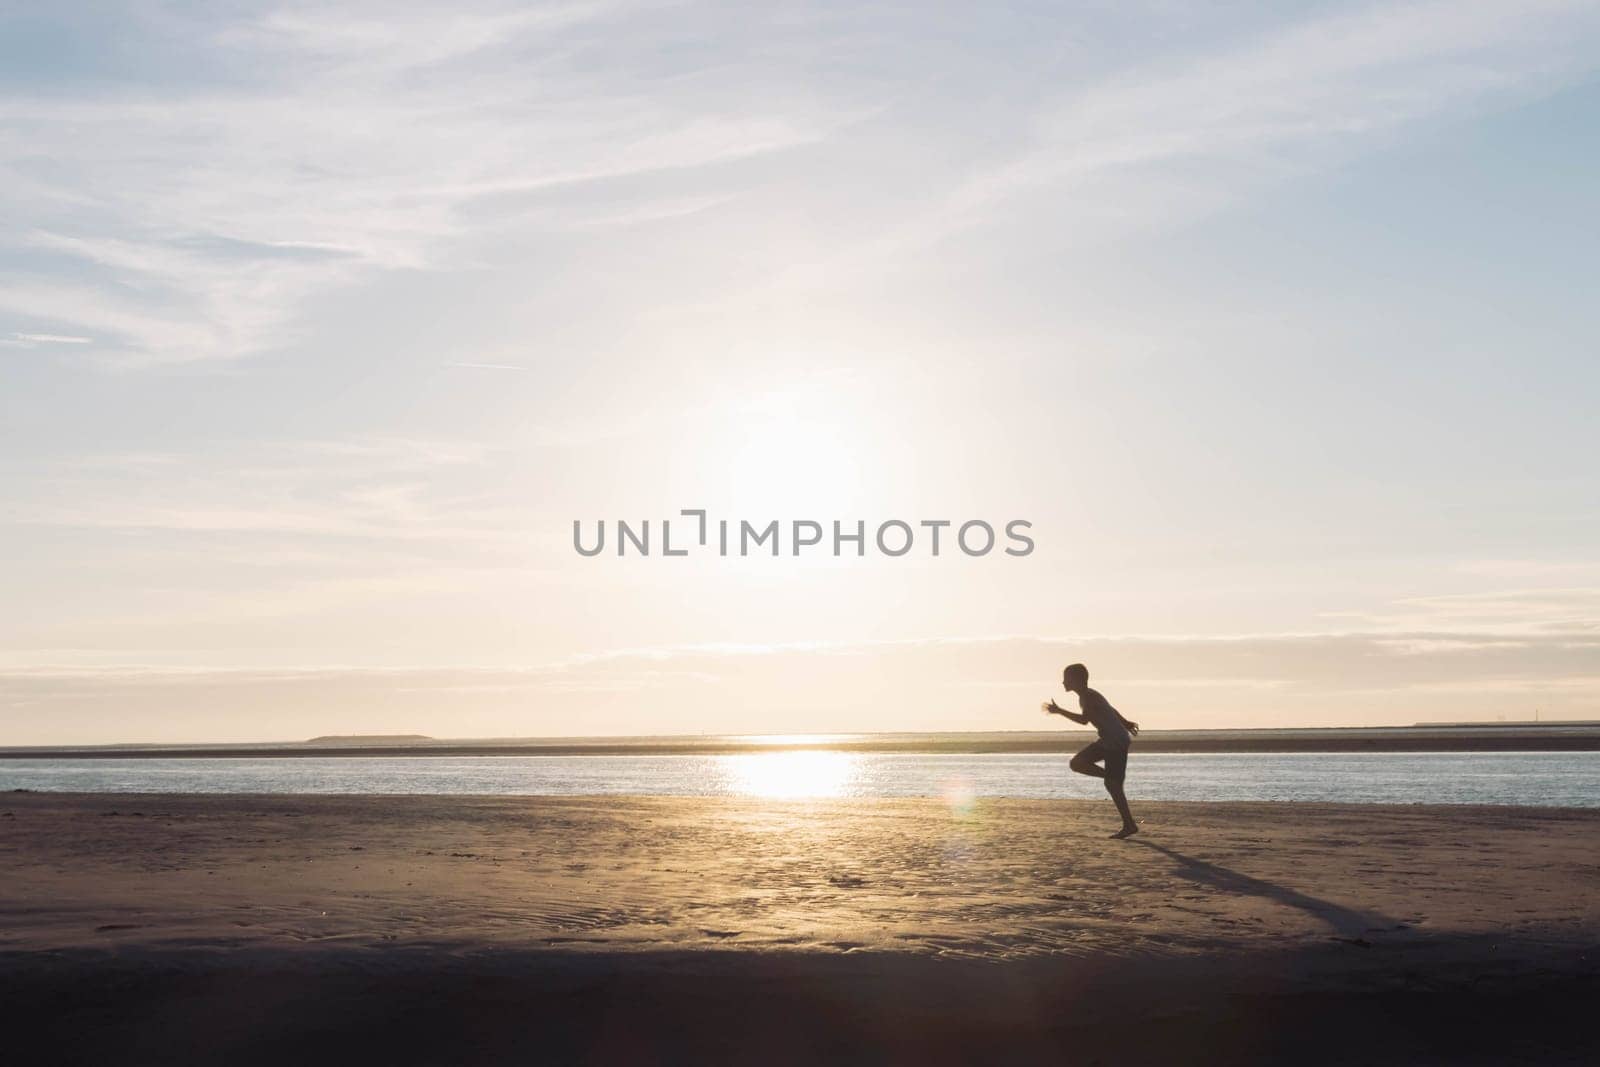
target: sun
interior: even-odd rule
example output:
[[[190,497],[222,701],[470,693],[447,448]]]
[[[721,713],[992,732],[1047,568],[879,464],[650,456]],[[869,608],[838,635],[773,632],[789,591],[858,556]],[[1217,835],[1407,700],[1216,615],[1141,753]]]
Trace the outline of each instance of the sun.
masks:
[[[882,430],[880,424],[860,411],[848,392],[803,383],[739,395],[707,431],[701,442],[703,454],[700,468],[725,499],[736,504],[749,517],[795,518],[830,517],[863,505],[870,489],[866,473],[876,469]]]

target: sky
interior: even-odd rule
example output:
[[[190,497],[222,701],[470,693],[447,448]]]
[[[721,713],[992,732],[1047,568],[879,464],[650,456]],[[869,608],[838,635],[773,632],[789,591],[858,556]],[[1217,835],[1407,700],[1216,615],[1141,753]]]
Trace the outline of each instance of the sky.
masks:
[[[1068,661],[1146,728],[1360,725],[1467,719],[1600,718],[1600,301],[1600,3],[1116,3],[7,4],[0,8],[0,744],[280,740],[336,733],[420,733],[444,737],[1035,729]],[[780,556],[580,556],[572,525],[678,519],[683,508],[745,521],[1029,521],[1030,555]]]

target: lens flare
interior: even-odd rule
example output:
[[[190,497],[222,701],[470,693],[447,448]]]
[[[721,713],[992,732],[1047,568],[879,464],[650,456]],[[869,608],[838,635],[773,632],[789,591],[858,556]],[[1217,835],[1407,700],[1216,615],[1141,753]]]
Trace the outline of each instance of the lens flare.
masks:
[[[968,818],[973,814],[975,807],[975,795],[970,781],[961,777],[947,779],[941,788],[944,799],[952,814],[958,818]]]

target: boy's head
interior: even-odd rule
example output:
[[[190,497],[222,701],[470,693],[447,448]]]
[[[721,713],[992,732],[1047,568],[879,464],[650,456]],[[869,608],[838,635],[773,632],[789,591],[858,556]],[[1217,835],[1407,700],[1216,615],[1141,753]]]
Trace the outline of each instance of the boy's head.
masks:
[[[1088,670],[1082,663],[1076,663],[1068,666],[1064,669],[1062,678],[1064,688],[1070,691],[1077,692],[1085,688],[1088,681]]]

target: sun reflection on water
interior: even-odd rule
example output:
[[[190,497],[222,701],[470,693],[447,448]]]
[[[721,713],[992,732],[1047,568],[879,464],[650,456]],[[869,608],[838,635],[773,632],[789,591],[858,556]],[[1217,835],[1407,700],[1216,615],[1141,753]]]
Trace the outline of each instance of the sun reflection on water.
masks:
[[[802,750],[730,755],[718,758],[728,791],[736,795],[780,799],[844,797],[854,793],[853,787],[860,770],[860,758],[852,753]]]

